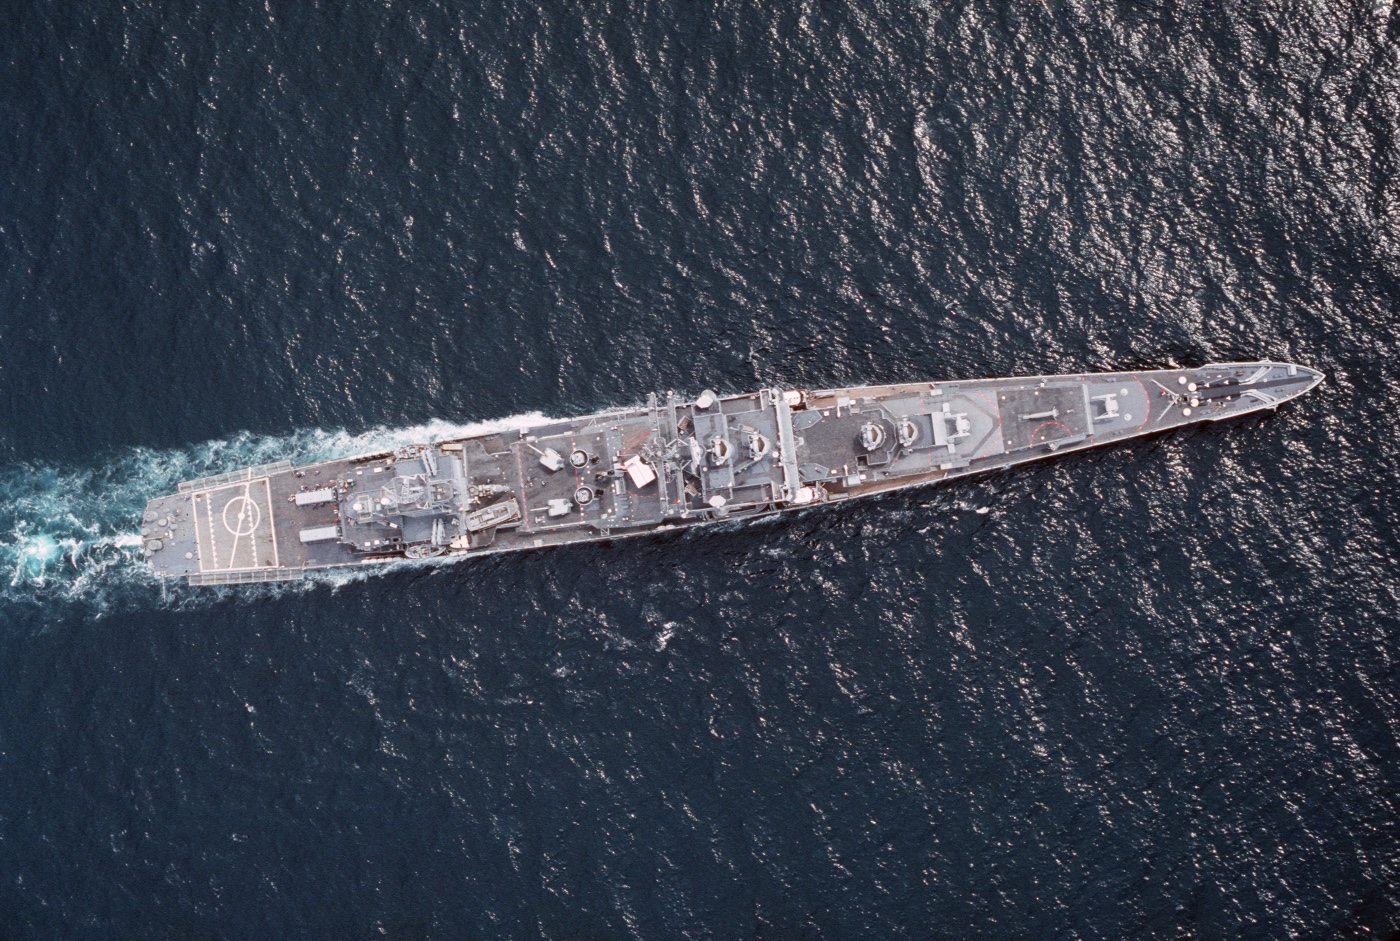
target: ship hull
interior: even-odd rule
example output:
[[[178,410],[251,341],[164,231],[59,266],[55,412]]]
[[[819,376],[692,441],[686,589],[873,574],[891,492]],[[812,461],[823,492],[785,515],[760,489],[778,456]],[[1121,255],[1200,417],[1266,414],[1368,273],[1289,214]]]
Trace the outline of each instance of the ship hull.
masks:
[[[1193,369],[1040,376],[811,390],[767,389],[745,395],[650,398],[646,406],[305,465],[265,465],[181,484],[177,492],[151,500],[142,518],[143,551],[155,574],[205,585],[295,580],[324,569],[367,569],[402,559],[451,559],[632,537],[729,520],[749,519],[969,476],[1208,421],[1220,421],[1276,407],[1320,383],[1321,373],[1291,363],[1220,363]]]

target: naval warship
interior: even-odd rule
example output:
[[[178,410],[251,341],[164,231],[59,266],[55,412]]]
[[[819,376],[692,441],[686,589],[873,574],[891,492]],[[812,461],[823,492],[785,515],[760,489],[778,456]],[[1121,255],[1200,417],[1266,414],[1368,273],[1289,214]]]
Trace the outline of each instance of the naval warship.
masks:
[[[948,480],[1207,421],[1218,421],[1272,408],[1317,386],[1323,374],[1292,363],[1246,362],[1178,369],[899,384],[830,389],[770,388],[747,394],[649,397],[646,405],[500,432],[456,437],[302,466],[282,461],[181,483],[176,492],[150,501],[141,520],[143,553],[157,577],[184,577],[193,586],[296,580],[321,570],[379,565],[401,559],[446,559],[636,536],[726,520],[742,520]]]

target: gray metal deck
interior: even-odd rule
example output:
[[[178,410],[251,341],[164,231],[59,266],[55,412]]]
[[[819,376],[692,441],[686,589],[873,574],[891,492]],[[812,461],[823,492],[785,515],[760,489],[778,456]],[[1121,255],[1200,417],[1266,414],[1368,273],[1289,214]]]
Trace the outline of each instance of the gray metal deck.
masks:
[[[467,556],[624,536],[827,503],[972,474],[1204,421],[1218,421],[1274,407],[1316,386],[1322,374],[1293,364],[1261,362],[1211,365],[1195,369],[1028,377],[808,391],[771,389],[725,398],[706,392],[693,401],[651,398],[644,407],[300,467],[282,462],[181,484],[177,493],[152,500],[142,520],[147,556],[158,575],[187,577],[193,585],[291,579],[317,569],[371,564],[397,558]]]

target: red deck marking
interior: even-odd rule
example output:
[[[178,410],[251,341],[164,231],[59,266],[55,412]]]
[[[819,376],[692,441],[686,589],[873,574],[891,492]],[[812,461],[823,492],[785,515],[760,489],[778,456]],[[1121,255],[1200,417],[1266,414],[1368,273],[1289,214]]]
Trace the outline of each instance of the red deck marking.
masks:
[[[1034,429],[1028,438],[1028,447],[1035,446],[1035,437],[1041,429],[1053,425],[1063,428],[1066,432],[1067,436],[1072,436],[1073,432],[1069,427],[1057,421],[1048,421],[1040,424]],[[1052,441],[1041,442],[1047,444],[1052,443]]]
[[[649,431],[644,431],[635,436],[627,442],[625,442],[619,457],[624,456],[639,442],[647,438],[652,433]]]

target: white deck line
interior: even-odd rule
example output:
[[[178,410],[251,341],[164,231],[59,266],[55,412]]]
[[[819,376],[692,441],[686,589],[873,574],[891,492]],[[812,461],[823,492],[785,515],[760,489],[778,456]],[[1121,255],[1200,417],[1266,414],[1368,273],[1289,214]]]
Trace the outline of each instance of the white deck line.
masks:
[[[199,530],[199,505],[203,503],[210,559],[206,560],[202,551],[198,557],[200,574],[212,572],[244,572],[280,568],[280,552],[276,537],[275,521],[270,518],[273,508],[269,477],[257,480],[223,485],[207,490],[193,492],[191,497],[196,535]],[[250,494],[252,483],[262,482],[264,486],[270,539],[274,558],[271,566],[260,564],[256,544],[256,528],[252,533],[234,534],[227,564],[220,566],[218,558],[218,529],[212,510],[214,493],[242,487],[242,495],[230,499],[243,499],[247,504],[253,501]],[[240,542],[244,535],[251,536],[252,564],[248,566],[237,566],[237,553]],[[253,507],[262,515],[262,508],[253,502]]]
[[[204,505],[206,520],[209,532],[209,546],[211,558],[209,569],[213,571],[219,571],[217,556],[217,545],[212,515],[210,495],[212,491],[207,490],[197,492],[196,497],[201,498]],[[201,557],[201,572],[206,571],[204,561]]]
[[[230,552],[230,563],[226,570],[233,570],[239,541],[242,537],[240,532],[233,531],[234,537]],[[250,483],[244,482],[243,487],[242,498],[244,502],[243,509],[240,513],[238,519],[240,530],[243,518],[249,499]],[[221,520],[227,528],[226,518],[227,503],[232,501],[225,501],[225,508],[221,513]],[[256,562],[256,552],[253,552],[254,560]]]
[[[270,478],[263,478],[269,516],[268,521],[270,536],[273,552],[273,567],[280,568],[280,556],[278,551],[276,535],[276,524],[273,514],[275,510],[270,489]]]

